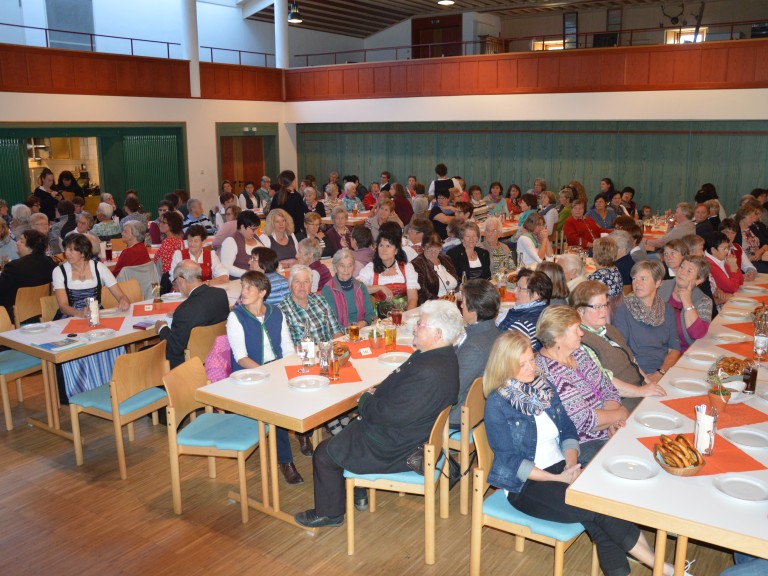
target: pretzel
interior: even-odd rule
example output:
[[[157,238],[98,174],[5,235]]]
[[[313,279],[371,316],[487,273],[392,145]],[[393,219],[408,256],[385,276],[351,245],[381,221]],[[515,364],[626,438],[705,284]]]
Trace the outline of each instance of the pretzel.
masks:
[[[731,357],[724,357],[716,362],[716,367],[724,376],[734,376],[742,374],[745,366],[745,362],[739,358]]]

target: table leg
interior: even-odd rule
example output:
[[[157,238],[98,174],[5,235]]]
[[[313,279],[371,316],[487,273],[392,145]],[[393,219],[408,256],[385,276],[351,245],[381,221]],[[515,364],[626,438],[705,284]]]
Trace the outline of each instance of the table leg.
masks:
[[[272,424],[269,436],[269,464],[272,487],[272,506],[275,512],[280,512],[279,491],[279,483],[277,457],[277,427]]]
[[[57,382],[56,369],[56,364],[48,362],[49,370],[49,383],[51,407],[53,414],[53,426],[58,429],[61,429],[60,420],[60,401]]]
[[[32,417],[26,418],[29,424],[72,441],[74,441],[72,433],[61,429],[59,414],[59,403],[54,364],[43,360],[41,366],[43,377],[44,394],[46,413],[46,423],[40,420]]]
[[[269,508],[269,481],[268,458],[267,452],[269,451],[266,432],[266,428],[263,421],[259,420],[258,423],[258,427],[260,442],[259,452],[261,473],[262,493],[262,501],[264,506]]]
[[[685,572],[686,556],[687,552],[688,538],[687,536],[678,535],[677,540],[675,558],[675,576],[684,576]]]
[[[663,576],[663,574],[665,559],[667,532],[663,530],[657,530],[657,535],[655,545],[655,555],[653,572],[653,576]]]

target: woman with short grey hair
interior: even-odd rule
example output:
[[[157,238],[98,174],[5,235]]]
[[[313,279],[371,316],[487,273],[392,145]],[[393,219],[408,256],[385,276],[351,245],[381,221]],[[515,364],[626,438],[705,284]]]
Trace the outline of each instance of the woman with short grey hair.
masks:
[[[559,256],[557,263],[563,268],[568,286],[569,292],[571,292],[582,282],[588,280],[584,262],[578,255],[568,253]]]
[[[317,292],[323,288],[327,283],[331,281],[331,274],[327,267],[320,260],[322,253],[322,249],[318,240],[313,238],[307,238],[298,242],[298,248],[296,256],[296,262],[309,267],[312,271],[312,291]]]
[[[335,274],[331,279],[322,289],[321,293],[332,309],[341,326],[346,327],[354,323],[360,327],[366,326],[372,322],[376,315],[365,285],[353,276],[355,265],[354,253],[348,247],[334,253],[333,262]]]

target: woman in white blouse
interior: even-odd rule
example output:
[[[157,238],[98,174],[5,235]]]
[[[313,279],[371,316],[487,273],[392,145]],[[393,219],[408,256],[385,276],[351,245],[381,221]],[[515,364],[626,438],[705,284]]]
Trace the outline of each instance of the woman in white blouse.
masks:
[[[270,248],[276,252],[279,260],[284,266],[289,267],[295,262],[298,248],[298,241],[294,233],[294,225],[293,218],[283,209],[275,208],[268,213],[264,229],[264,233],[259,236],[259,239],[264,246]]]
[[[201,265],[202,273],[202,278],[205,283],[209,285],[226,284],[229,280],[229,275],[227,270],[222,264],[215,252],[212,250],[204,248],[204,243],[208,236],[207,232],[203,226],[199,225],[191,225],[187,231],[187,249],[176,250],[173,255],[170,273],[170,277],[174,278],[174,271],[177,265],[183,260],[191,259]]]
[[[385,223],[380,230],[376,245],[373,261],[365,266],[361,271],[358,279],[368,287],[368,292],[380,301],[398,299],[407,301],[407,309],[417,308],[419,283],[417,274],[412,265],[406,262],[406,258],[401,246],[402,237],[398,227],[391,223]]]
[[[526,219],[523,225],[523,232],[518,241],[517,246],[518,266],[533,267],[548,257],[552,257],[554,253],[549,237],[544,219],[540,214],[532,213]]]

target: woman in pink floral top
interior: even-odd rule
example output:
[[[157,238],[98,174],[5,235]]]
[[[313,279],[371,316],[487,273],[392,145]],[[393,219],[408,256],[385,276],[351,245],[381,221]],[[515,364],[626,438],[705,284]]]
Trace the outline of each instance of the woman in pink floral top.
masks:
[[[629,413],[622,405],[619,393],[603,371],[581,347],[580,317],[577,311],[567,306],[551,306],[542,313],[537,325],[537,338],[542,342],[542,348],[536,358],[536,362],[541,372],[556,389],[570,418],[574,423],[578,432],[581,452],[579,461],[586,464],[617,429],[624,426]]]

